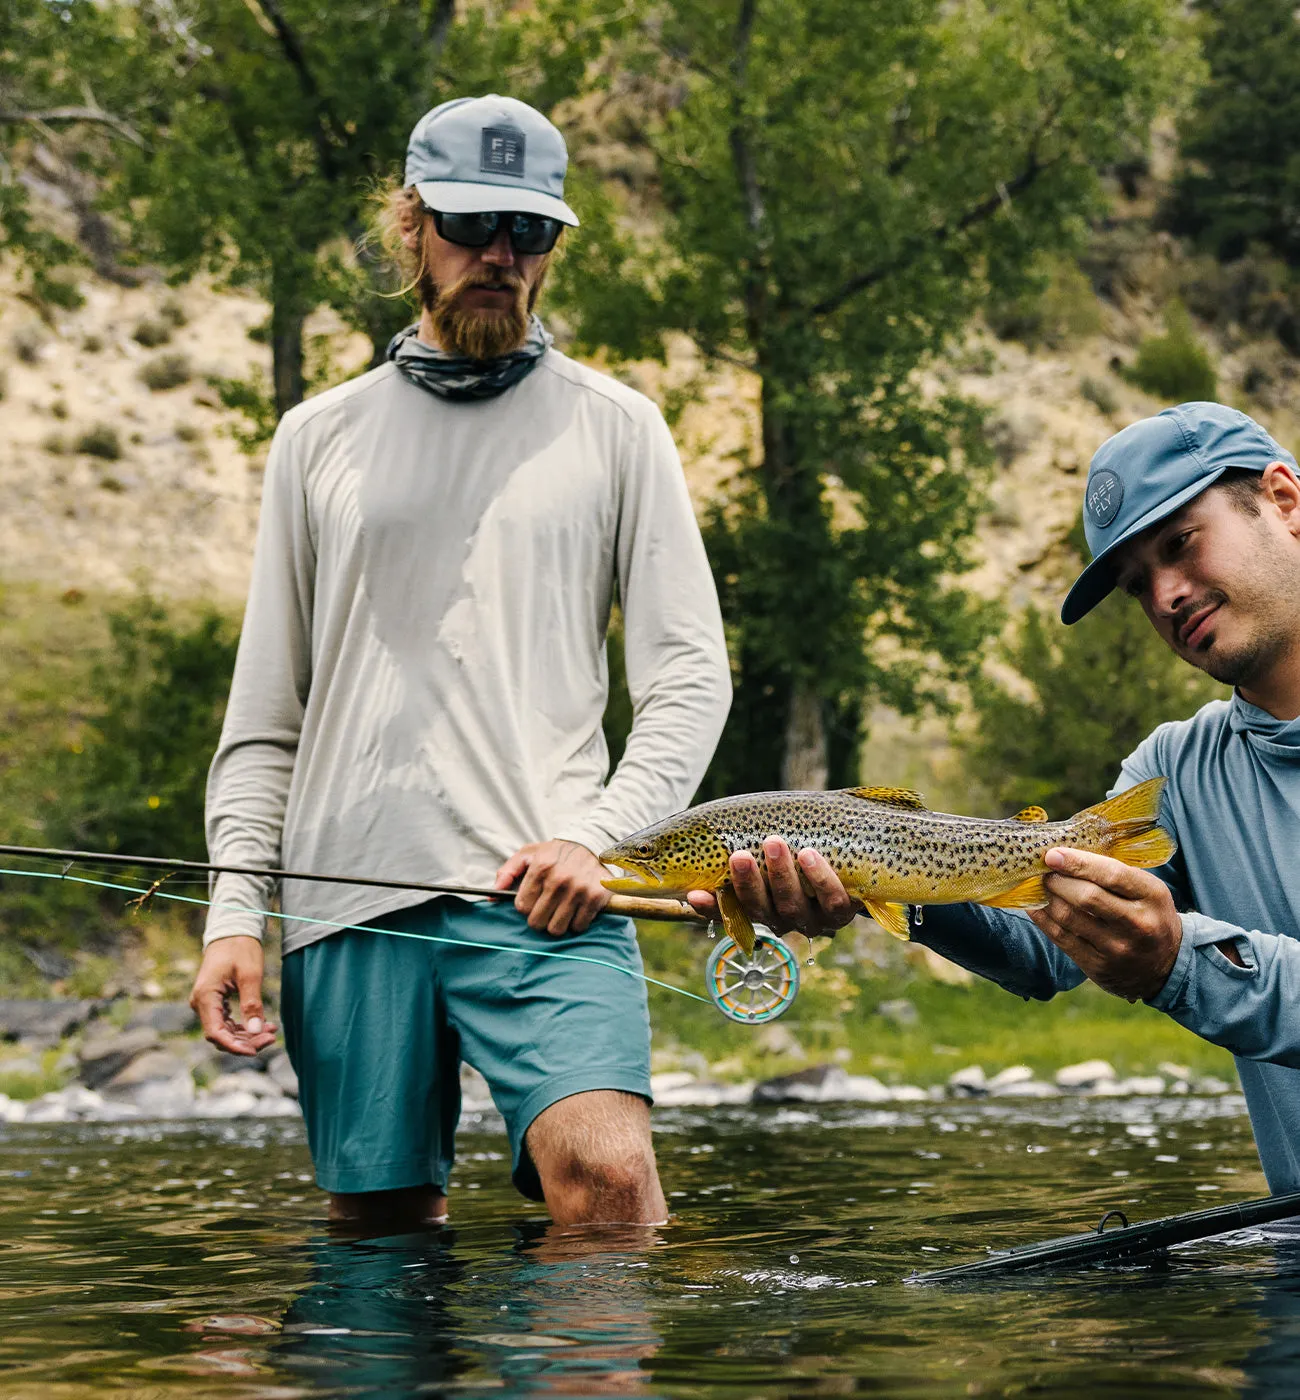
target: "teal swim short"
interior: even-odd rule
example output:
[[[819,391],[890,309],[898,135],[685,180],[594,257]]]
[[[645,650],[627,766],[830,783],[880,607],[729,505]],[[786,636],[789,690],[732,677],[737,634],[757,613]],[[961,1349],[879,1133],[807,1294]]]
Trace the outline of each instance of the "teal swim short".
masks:
[[[282,968],[282,1019],[319,1186],[341,1194],[433,1185],[445,1191],[449,1184],[460,1105],[459,1068],[464,1059],[484,1076],[509,1132],[515,1186],[528,1199],[543,1200],[540,1180],[524,1143],[529,1125],[549,1105],[582,1091],[619,1090],[649,1099],[650,1038],[646,990],[642,965],[633,925],[626,919],[601,915],[584,934],[557,938],[531,930],[512,905],[441,898],[369,921],[381,933],[350,928],[288,954]],[[614,967],[535,954],[539,951],[600,960]],[[507,952],[460,945],[475,943],[501,945]],[[428,934],[457,944],[428,941]]]

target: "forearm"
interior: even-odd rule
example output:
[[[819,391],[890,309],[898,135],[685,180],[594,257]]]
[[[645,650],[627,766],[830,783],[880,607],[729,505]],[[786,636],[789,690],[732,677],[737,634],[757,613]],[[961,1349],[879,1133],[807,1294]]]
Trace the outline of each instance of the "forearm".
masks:
[[[1300,944],[1293,938],[1243,929],[1195,912],[1181,915],[1183,934],[1175,964],[1162,990],[1147,1002],[1197,1035],[1241,1057],[1300,1068]],[[1233,946],[1242,962],[1237,967],[1218,944]]]
[[[966,903],[925,907],[919,921],[915,910],[909,922],[911,939],[1014,994],[1028,999],[1047,1000],[1057,993],[1080,985],[1086,979],[1074,962],[1039,931],[1024,914]]]

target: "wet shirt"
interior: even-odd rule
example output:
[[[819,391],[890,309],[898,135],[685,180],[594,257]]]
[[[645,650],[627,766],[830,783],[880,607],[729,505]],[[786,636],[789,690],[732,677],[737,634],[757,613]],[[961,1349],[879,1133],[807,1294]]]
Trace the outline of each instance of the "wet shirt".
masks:
[[[600,849],[687,804],[711,756],[730,702],[729,669],[715,590],[672,437],[651,400],[551,349],[528,377],[487,402],[447,402],[406,381],[390,363],[293,408],[279,425],[269,457],[250,591],[223,732],[209,775],[206,818],[213,863],[490,886],[499,864],[522,845],[561,836]],[[287,880],[281,893],[286,951],[428,896]],[[625,663],[635,722],[624,754],[610,781],[602,720],[608,689],[605,634],[616,590],[624,616]],[[205,939],[262,932],[269,882],[226,874],[216,879]]]
[[[1300,847],[1300,720],[1280,721],[1236,696],[1230,702],[1214,701],[1188,720],[1159,726],[1124,763],[1114,792],[1159,775],[1168,777],[1161,819],[1180,843],[1175,859],[1157,872],[1170,886],[1182,914],[1183,936],[1175,965],[1163,989],[1148,1002],[1205,1039],[1234,1053],[1265,1172],[1273,1192],[1300,1190],[1300,884],[1294,863]],[[971,905],[927,907],[922,925],[912,924],[912,936],[944,956],[1023,996],[1044,999],[1084,981],[1081,970],[1023,915]],[[1245,966],[1237,967],[1214,944],[1233,940]]]

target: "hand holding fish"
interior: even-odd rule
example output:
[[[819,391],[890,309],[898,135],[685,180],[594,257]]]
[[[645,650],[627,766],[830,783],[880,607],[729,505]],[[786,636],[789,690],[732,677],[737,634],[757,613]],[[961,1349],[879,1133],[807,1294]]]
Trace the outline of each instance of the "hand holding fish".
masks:
[[[1107,856],[1062,846],[1045,852],[1044,863],[1056,872],[1043,880],[1049,898],[1044,908],[1028,910],[1028,917],[1094,982],[1110,993],[1132,1001],[1149,998],[1162,989],[1173,967],[1181,944],[1182,926],[1169,889],[1157,876]]]
[[[850,922],[863,907],[850,897],[835,870],[819,852],[807,846],[799,851],[797,859],[785,841],[778,836],[770,836],[763,841],[767,879],[748,849],[733,853],[729,862],[731,882],[741,907],[750,920],[780,934],[794,929],[808,936],[829,936]],[[712,919],[718,917],[717,899],[710,891],[690,891],[688,900],[697,911]]]
[[[514,902],[516,909],[527,916],[530,928],[557,936],[570,932],[583,933],[608,903],[611,895],[602,883],[609,873],[592,852],[578,842],[558,839],[523,846],[498,869],[495,887],[506,891],[522,877]]]

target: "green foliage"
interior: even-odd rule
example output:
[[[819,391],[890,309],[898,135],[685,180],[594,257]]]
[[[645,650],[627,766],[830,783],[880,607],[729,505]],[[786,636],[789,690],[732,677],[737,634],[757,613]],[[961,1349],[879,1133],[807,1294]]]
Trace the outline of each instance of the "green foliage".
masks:
[[[1070,251],[1100,196],[1095,171],[1131,153],[1174,80],[1179,18],[1172,0],[947,5],[935,0],[881,6],[838,0],[758,6],[721,0],[664,0],[650,25],[629,20],[619,39],[617,70],[637,77],[652,95],[633,139],[652,151],[665,220],[652,239],[638,240],[603,213],[600,239],[574,238],[561,278],[579,343],[639,355],[670,329],[687,333],[709,358],[748,366],[760,377],[761,434],[706,525],[738,682],[731,720],[705,790],[726,791],[789,777],[802,755],[821,759],[833,782],[852,776],[862,709],[877,697],[908,711],[945,701],[951,680],[969,671],[995,615],[960,589],[989,466],[977,409],[954,396],[927,392],[921,377],[992,295],[1009,302],[1040,281],[1045,257]],[[805,739],[792,717],[814,715]],[[574,15],[587,0],[555,6]]]
[[[1254,243],[1270,248],[1292,268],[1300,268],[1300,226],[1294,213],[1300,202],[1300,164],[1294,155],[1300,142],[1300,107],[1294,79],[1300,64],[1300,26],[1291,0],[1198,0],[1209,79],[1197,88],[1192,106],[1179,126],[1181,170],[1166,218],[1175,231],[1193,235],[1201,245],[1225,262],[1242,257]]]
[[[118,460],[122,455],[122,447],[120,437],[117,430],[113,425],[100,423],[89,428],[76,437],[73,450],[106,460]]]
[[[1052,614],[1030,607],[1001,646],[1001,660],[1017,672],[1022,683],[1012,686],[985,674],[971,687],[976,730],[963,743],[970,770],[1007,814],[1033,802],[1044,806],[1054,818],[1063,818],[1102,799],[1125,757],[1160,723],[1187,717],[1209,700],[1226,695],[1223,688],[1169,652],[1134,601],[1116,592],[1076,625],[1067,628]]]
[[[247,426],[242,427],[233,422],[226,428],[243,451],[251,455],[260,451],[272,439],[279,416],[274,399],[257,378],[240,379],[211,376],[208,382],[216,391],[223,406],[238,412],[244,417]]]
[[[616,767],[621,758],[632,728],[633,708],[625,672],[625,650],[621,612],[615,608],[607,635],[606,649],[609,680],[608,698],[603,718],[603,729],[610,758],[610,772]]]
[[[1086,376],[1080,383],[1079,393],[1086,400],[1090,402],[1104,415],[1110,416],[1117,412],[1119,405],[1114,389],[1105,381]]]
[[[167,854],[200,861],[204,856],[203,806],[206,771],[216,746],[234,664],[236,638],[227,620],[215,610],[205,610],[192,622],[177,622],[157,601],[146,596],[109,616],[111,647],[93,669],[92,686],[102,709],[90,719],[88,738],[67,761],[65,795],[59,804],[69,844],[104,850]]]
[[[1103,327],[1101,310],[1091,283],[1074,257],[1059,255],[1044,258],[1033,283],[1016,294],[993,299],[985,313],[989,328],[1001,339],[1018,341],[1030,348],[1045,347],[1055,349],[1100,333]]]
[[[1174,403],[1196,400],[1214,400],[1217,392],[1217,377],[1207,350],[1194,334],[1188,314],[1181,304],[1175,303],[1166,311],[1166,335],[1144,338],[1139,347],[1136,363],[1125,374],[1134,384],[1155,396]]]

